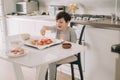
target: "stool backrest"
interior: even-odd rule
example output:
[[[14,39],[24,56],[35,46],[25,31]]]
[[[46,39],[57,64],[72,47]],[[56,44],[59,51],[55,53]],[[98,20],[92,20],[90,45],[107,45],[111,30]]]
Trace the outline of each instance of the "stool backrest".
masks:
[[[83,26],[80,33],[78,43],[79,44],[81,45],[82,43],[83,34],[85,29],[86,25],[83,25]],[[71,21],[70,25],[72,28],[74,24],[75,26],[75,24],[76,23],[72,22]],[[90,20],[90,17],[92,16],[88,16],[87,20]]]

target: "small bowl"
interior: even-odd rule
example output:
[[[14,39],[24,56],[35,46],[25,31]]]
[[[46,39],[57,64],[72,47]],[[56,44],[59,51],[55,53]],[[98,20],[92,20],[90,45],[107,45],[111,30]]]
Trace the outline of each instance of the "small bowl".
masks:
[[[68,49],[72,47],[71,43],[63,43],[62,46],[64,49]]]
[[[22,39],[24,40],[28,40],[30,38],[30,34],[24,33],[25,34],[21,34]]]

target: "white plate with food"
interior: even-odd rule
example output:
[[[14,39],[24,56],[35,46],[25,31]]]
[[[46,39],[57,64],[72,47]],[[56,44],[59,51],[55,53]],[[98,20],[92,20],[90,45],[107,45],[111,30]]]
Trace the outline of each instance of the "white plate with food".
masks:
[[[44,39],[39,39],[41,40],[38,39],[30,40],[25,43],[23,43],[27,46],[39,49],[43,49],[53,46],[60,44],[64,41],[62,40],[54,39],[46,38]]]
[[[6,54],[8,55],[6,56],[13,57],[19,57],[24,56],[28,53],[27,52],[25,49],[21,48],[16,48],[18,49],[14,49],[8,50]]]

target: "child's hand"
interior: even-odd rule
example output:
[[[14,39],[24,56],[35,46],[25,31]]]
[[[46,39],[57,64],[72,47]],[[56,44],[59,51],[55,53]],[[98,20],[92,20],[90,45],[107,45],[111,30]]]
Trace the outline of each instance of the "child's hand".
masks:
[[[40,30],[41,35],[44,36],[46,31],[44,27]]]
[[[41,30],[40,31],[41,35],[44,36],[45,36],[46,30],[51,30],[51,27],[49,26],[43,26]]]

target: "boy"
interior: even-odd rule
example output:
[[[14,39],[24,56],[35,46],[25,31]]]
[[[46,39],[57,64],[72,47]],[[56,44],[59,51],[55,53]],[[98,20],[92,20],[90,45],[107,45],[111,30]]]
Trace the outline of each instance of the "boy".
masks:
[[[59,12],[56,16],[56,26],[51,26],[53,27],[49,26],[43,26],[41,30],[42,31],[40,31],[43,36],[45,35],[46,30],[50,30],[54,32],[56,32],[56,38],[58,39],[62,39],[66,41],[72,42],[76,42],[77,40],[76,34],[73,28],[72,28],[68,26],[71,19],[71,18],[70,14],[69,14],[65,12]],[[55,78],[56,69],[56,66],[60,64],[63,64],[77,60],[76,56],[72,56],[67,58],[66,58],[62,60],[49,64],[50,79],[51,80],[55,80],[56,76]]]

